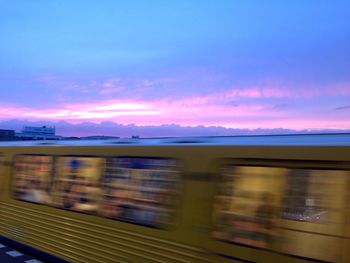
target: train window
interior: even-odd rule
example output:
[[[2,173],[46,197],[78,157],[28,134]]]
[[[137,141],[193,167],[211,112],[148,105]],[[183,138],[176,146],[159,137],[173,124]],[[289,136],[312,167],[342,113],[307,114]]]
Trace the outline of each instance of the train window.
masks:
[[[339,214],[342,206],[341,202],[343,199],[338,196],[344,196],[342,189],[346,179],[346,171],[299,169],[292,169],[287,176],[287,189],[284,201],[284,207],[282,217],[286,219],[293,220],[324,223],[340,223],[341,217]]]
[[[104,194],[100,208],[99,214],[105,217],[151,227],[162,228],[171,223],[174,218],[175,207],[178,196],[179,187],[180,167],[178,161],[169,159],[151,158],[130,158],[125,157],[121,158],[107,158],[104,179]]]
[[[96,157],[68,156],[57,157],[55,168],[56,169],[52,195],[53,201],[53,205],[66,209],[76,211],[87,213],[92,213],[96,212],[100,193],[100,183],[104,159]]]
[[[214,219],[215,226],[211,236],[217,239],[256,247],[267,248],[271,247],[277,231],[278,208],[281,203],[284,185],[284,175],[287,169],[270,167],[244,166],[230,166],[222,168],[221,176],[221,180],[218,193],[215,204]]]
[[[279,250],[284,253],[321,260],[324,262],[338,262],[342,244],[340,237],[343,233],[346,220],[346,211],[348,186],[347,182],[349,173],[343,170],[311,169],[300,168],[300,169],[290,169],[286,177],[287,186],[285,196],[283,202],[281,217],[286,220],[281,221],[283,229]]]
[[[41,155],[18,155],[15,157],[14,168],[14,177],[12,182],[12,186],[14,198],[19,200],[43,204],[50,203],[49,193],[51,181],[51,174],[53,162],[53,157],[49,156]]]

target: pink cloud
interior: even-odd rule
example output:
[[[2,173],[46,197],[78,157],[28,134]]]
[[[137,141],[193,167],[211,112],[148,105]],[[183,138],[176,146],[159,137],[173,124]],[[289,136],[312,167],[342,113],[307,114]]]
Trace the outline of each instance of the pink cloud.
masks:
[[[292,97],[293,95],[291,92],[285,89],[273,88],[248,88],[244,89],[232,89],[224,91],[219,92],[215,92],[205,95],[200,95],[190,96],[183,99],[173,100],[174,102],[182,105],[183,106],[192,106],[199,105],[203,106],[214,105],[219,105],[234,100],[238,100],[244,98],[249,98],[247,99],[255,98],[259,99],[270,98],[275,98]],[[173,103],[169,98],[168,103]]]
[[[244,87],[236,86],[226,89],[218,83],[213,82],[212,77],[204,74],[198,77],[202,81],[201,85],[205,85],[206,81],[212,90],[217,84],[218,88],[217,91],[206,90],[204,95],[198,95],[198,86],[195,90],[193,86],[184,76],[173,77],[143,78],[123,78],[117,77],[107,78],[101,81],[91,81],[84,83],[76,81],[65,80],[56,76],[45,75],[37,79],[46,85],[44,86],[53,87],[62,92],[58,92],[57,96],[63,95],[67,97],[66,101],[70,99],[76,101],[77,97],[81,93],[85,101],[92,100],[98,101],[99,99],[112,96],[121,98],[138,99],[148,97],[149,94],[154,94],[156,98],[165,98],[168,96],[175,98],[182,98],[184,105],[197,104],[217,103],[227,100],[247,99],[248,100],[288,98],[297,99],[301,98],[306,99],[314,97],[331,96],[350,96],[350,83],[338,83],[330,85],[314,86],[302,86],[288,87],[281,83],[277,83],[272,80],[267,80],[264,84]],[[164,87],[164,92],[159,92],[160,87]],[[184,98],[183,99],[185,89],[188,95]]]
[[[312,114],[294,115],[289,112],[272,109],[263,104],[244,104],[235,106],[216,104],[212,102],[210,95],[203,98],[199,97],[194,99],[176,100],[148,101],[121,101],[111,100],[101,101],[97,103],[79,104],[68,104],[61,108],[54,108],[42,110],[37,110],[25,108],[20,108],[7,105],[2,107],[2,112],[5,112],[6,119],[21,117],[33,120],[45,119],[50,120],[65,120],[75,123],[79,123],[83,121],[99,122],[107,120],[123,124],[128,124],[135,123],[139,125],[156,125],[174,123],[191,126],[202,125],[215,125],[230,128],[274,128],[279,127],[297,129],[319,129],[331,127],[336,128],[350,128],[350,120],[345,119],[337,119],[331,116],[323,116],[316,118]]]
[[[279,127],[295,129],[316,129],[333,128],[346,129],[350,128],[350,119],[339,116],[332,112],[328,114],[325,107],[322,112],[318,109],[309,110],[304,100],[304,107],[291,109],[287,107],[278,108],[268,104],[265,99],[270,98],[274,99],[303,98],[309,101],[313,96],[336,95],[341,94],[345,96],[350,95],[350,90],[345,83],[332,88],[311,88],[297,93],[283,87],[252,87],[213,92],[205,95],[188,96],[184,98],[142,99],[131,98],[126,100],[118,99],[101,100],[97,98],[89,103],[62,103],[62,105],[44,109],[37,109],[12,105],[2,105],[2,119],[23,118],[34,120],[44,119],[51,120],[65,120],[76,123],[85,121],[98,122],[107,120],[123,124],[153,125],[168,124],[172,123],[191,126],[202,125],[217,125],[232,128],[274,128]],[[124,89],[119,86],[120,79],[111,79],[101,84],[105,88],[99,92],[106,94],[113,92],[119,88]],[[147,83],[143,83],[143,88],[147,89]],[[233,101],[239,101],[234,105],[229,103]],[[93,83],[98,86],[102,83]],[[239,99],[243,99],[244,103]]]
[[[285,88],[265,87],[250,87],[252,88],[236,89],[231,89],[224,94],[228,97],[233,98],[273,98],[278,97],[276,98],[285,97],[289,97],[293,96],[293,93],[289,90]]]
[[[100,86],[101,86],[98,92],[100,94],[104,95],[108,95],[120,92],[124,90],[125,88],[123,84],[122,85],[122,80],[119,78],[111,78],[113,79],[109,79],[106,81],[101,83]]]
[[[113,94],[118,93],[124,90],[126,88],[123,86],[114,86],[110,85],[112,86],[105,86],[105,87],[100,89],[99,92],[99,94],[105,95],[109,95]]]

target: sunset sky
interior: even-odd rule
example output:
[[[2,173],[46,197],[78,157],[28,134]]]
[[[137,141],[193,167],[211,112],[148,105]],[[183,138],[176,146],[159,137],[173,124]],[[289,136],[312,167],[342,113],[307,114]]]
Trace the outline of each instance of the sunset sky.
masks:
[[[350,129],[350,1],[319,0],[267,1],[254,0],[185,1],[89,1],[83,0],[50,1],[44,0],[24,1],[0,1],[0,121],[15,119],[34,121],[64,121],[74,124],[86,122],[98,123],[107,121],[123,124],[150,125],[175,124],[186,126],[220,126],[230,128],[253,129],[259,128],[312,129]]]

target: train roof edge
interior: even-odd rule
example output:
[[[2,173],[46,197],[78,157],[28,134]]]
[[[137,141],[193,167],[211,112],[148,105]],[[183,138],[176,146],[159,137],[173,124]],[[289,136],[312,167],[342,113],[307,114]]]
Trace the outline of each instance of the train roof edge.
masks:
[[[193,145],[232,146],[313,146],[350,146],[350,133],[329,133],[327,134],[294,134],[272,135],[260,135],[238,136],[214,136],[192,137],[164,137],[142,138],[123,138],[115,139],[93,140],[68,140],[16,141],[10,141],[0,142],[0,147],[19,146],[119,146],[158,146]]]

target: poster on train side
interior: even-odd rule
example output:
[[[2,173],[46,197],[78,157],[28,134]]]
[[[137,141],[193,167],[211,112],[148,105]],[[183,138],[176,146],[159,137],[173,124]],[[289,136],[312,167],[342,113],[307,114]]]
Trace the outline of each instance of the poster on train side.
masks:
[[[180,167],[178,162],[170,159],[152,158],[108,158],[106,162],[106,167],[104,177],[104,191],[99,213],[102,216],[118,220],[141,225],[158,228],[170,223],[175,218],[176,207],[175,207],[179,192],[180,172]]]
[[[55,176],[53,188],[53,204],[61,208],[85,213],[94,213],[96,212],[101,191],[101,179],[104,162],[104,158],[95,157],[69,156],[57,157],[55,168]]]
[[[13,195],[15,199],[41,204],[48,204],[52,201],[49,193],[51,186],[51,177],[53,161],[53,157],[44,155],[17,155],[15,159],[14,168],[14,175],[12,183]]]

